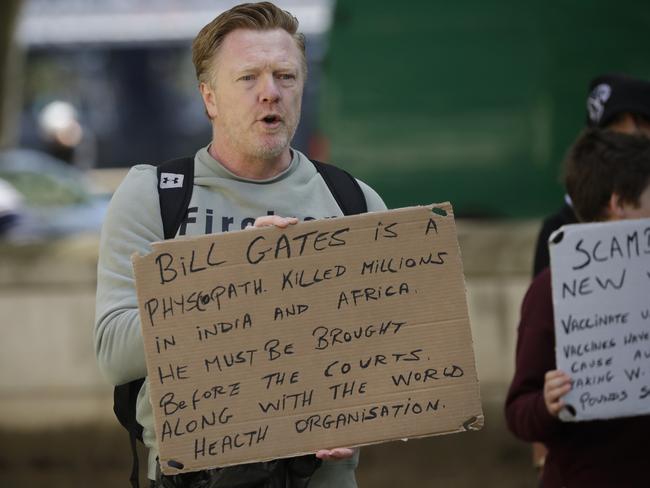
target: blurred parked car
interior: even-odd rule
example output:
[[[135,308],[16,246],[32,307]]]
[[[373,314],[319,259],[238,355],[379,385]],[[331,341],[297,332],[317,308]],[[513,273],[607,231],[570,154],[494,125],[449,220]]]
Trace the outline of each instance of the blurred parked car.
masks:
[[[26,149],[12,149],[0,152],[0,177],[18,191],[22,197],[22,204],[16,220],[3,237],[13,241],[32,241],[60,237],[83,232],[99,232],[109,199],[111,195],[95,191],[83,171],[43,152]]]
[[[0,178],[0,237],[10,230],[13,226],[14,227],[19,218],[22,208],[22,203],[23,199],[21,194],[10,184],[4,180]]]

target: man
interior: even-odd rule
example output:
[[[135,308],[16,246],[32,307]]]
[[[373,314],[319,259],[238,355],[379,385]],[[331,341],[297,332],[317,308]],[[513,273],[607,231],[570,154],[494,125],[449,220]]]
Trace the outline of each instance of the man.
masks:
[[[642,134],[650,137],[650,82],[639,80],[620,74],[605,74],[592,79],[589,85],[589,92],[586,105],[587,110],[586,119],[587,127],[596,128],[602,128],[625,134]],[[570,197],[565,194],[563,205],[558,212],[545,219],[539,232],[535,251],[533,269],[533,278],[549,265],[550,259],[548,247],[548,239],[551,234],[563,225],[578,222],[575,213]],[[544,447],[537,443],[533,443],[533,463],[537,468],[543,465],[546,452]]]
[[[608,129],[616,132],[628,134],[640,134],[650,137],[650,82],[636,79],[620,74],[607,74],[595,78],[590,82],[587,103],[587,126],[592,128],[596,127]],[[551,233],[563,225],[577,222],[571,199],[565,194],[565,203],[557,213],[548,217],[544,221],[538,237],[535,254],[533,277],[549,265],[548,239]]]
[[[619,486],[632,488],[647,486],[647,452],[639,447],[647,444],[647,434],[650,430],[650,416],[644,416],[584,422],[561,422],[557,417],[564,404],[562,398],[571,388],[571,378],[565,373],[556,369],[554,323],[550,270],[547,266],[533,281],[523,301],[518,333],[515,374],[506,399],[505,413],[508,426],[515,435],[525,441],[543,442],[548,449],[541,480],[542,487],[583,487],[594,488]],[[565,183],[578,218],[581,222],[608,221],[621,219],[650,218],[650,138],[617,133],[609,130],[590,129],[581,135],[572,148],[566,163]]]
[[[187,216],[178,235],[196,235],[268,225],[286,227],[299,221],[342,215],[341,209],[313,165],[304,155],[289,146],[299,121],[302,95],[306,76],[304,37],[297,32],[298,22],[292,15],[267,2],[237,6],[223,13],[203,28],[193,43],[193,60],[205,108],[212,125],[212,143],[196,152],[194,186]],[[113,197],[102,232],[98,270],[95,345],[100,368],[113,384],[119,385],[147,375],[130,256],[135,252],[143,254],[151,251],[150,243],[164,239],[158,200],[156,168],[147,164],[133,167]],[[358,455],[353,449],[320,450],[316,455],[324,461],[311,478],[310,487],[353,487]],[[161,475],[156,480],[158,448],[153,427],[153,415],[146,380],[138,395],[137,420],[143,427],[143,441],[149,449],[148,477],[161,487]],[[385,205],[372,189],[360,182],[369,211],[385,210]]]

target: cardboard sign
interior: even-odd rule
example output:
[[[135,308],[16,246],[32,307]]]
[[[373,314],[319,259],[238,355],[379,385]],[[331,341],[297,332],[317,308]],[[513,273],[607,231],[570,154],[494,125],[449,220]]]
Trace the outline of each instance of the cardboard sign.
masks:
[[[443,204],[301,223],[286,229],[271,227],[155,243],[151,255],[133,258],[161,467],[168,474],[311,453],[320,449],[357,446],[390,440],[479,429],[483,422],[461,263],[451,205]]]
[[[561,419],[571,421],[612,418],[650,413],[650,219],[602,223],[567,225],[551,236],[550,245],[557,366],[571,376],[574,385],[565,398],[567,406],[560,414]]]

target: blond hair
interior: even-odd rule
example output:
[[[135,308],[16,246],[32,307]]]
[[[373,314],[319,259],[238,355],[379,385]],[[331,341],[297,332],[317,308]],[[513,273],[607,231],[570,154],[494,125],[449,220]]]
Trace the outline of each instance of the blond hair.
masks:
[[[212,77],[211,68],[212,63],[226,35],[237,29],[266,30],[283,29],[293,37],[302,55],[302,71],[305,76],[307,71],[305,49],[305,36],[298,32],[298,21],[293,15],[269,2],[260,2],[258,3],[246,3],[238,5],[222,13],[207,25],[203,27],[194,40],[192,46],[192,58],[198,81],[209,83]]]

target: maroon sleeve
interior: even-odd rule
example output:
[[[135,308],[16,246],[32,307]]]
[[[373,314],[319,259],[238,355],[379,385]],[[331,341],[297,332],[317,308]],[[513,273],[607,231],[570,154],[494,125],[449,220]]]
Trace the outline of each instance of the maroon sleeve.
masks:
[[[516,436],[526,441],[549,441],[559,433],[562,428],[562,423],[547,412],[543,397],[544,376],[546,372],[556,368],[555,355],[555,344],[550,269],[546,268],[532,282],[523,301],[517,341],[515,373],[506,399],[505,412],[508,427]]]

